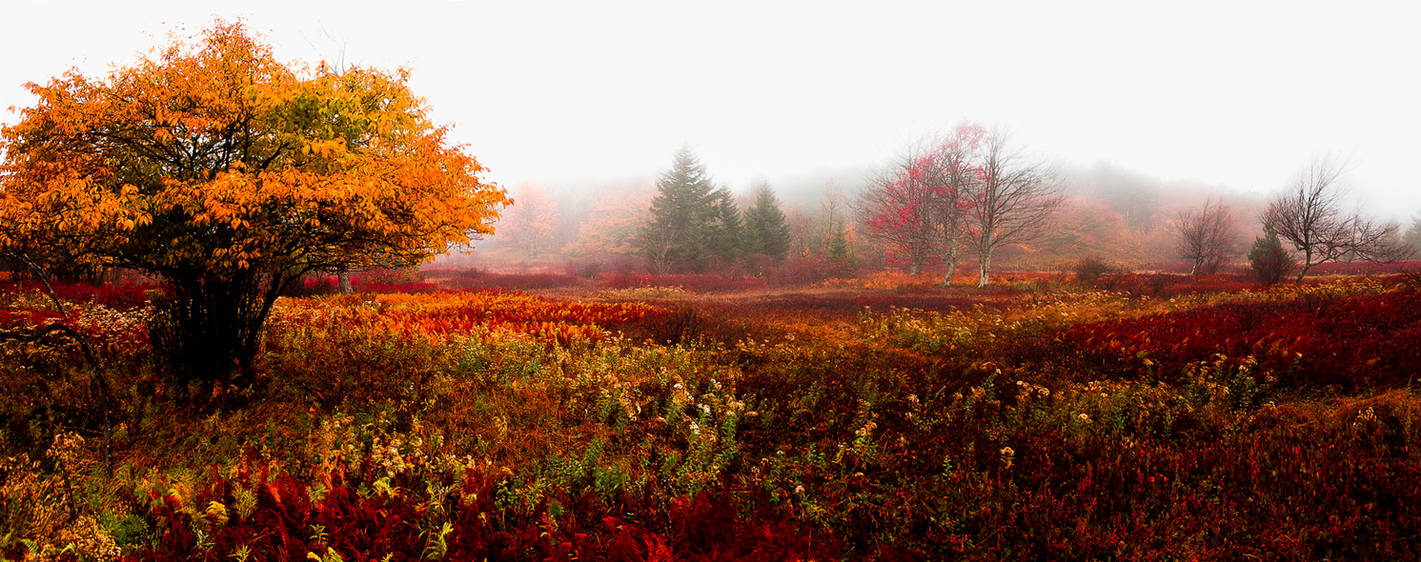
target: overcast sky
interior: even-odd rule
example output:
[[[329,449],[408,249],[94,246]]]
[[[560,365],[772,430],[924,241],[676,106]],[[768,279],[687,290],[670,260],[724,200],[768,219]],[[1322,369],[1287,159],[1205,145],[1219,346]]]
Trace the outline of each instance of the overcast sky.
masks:
[[[0,108],[33,103],[22,83],[46,80],[72,66],[99,75],[115,63],[127,64],[178,26],[195,33],[216,18],[241,19],[275,45],[278,58],[311,62],[342,59],[349,65],[412,68],[414,92],[427,98],[437,121],[454,125],[453,139],[466,143],[500,183],[655,176],[684,141],[696,150],[717,180],[741,190],[757,177],[786,177],[884,163],[908,143],[965,118],[1010,129],[1014,140],[1041,156],[1070,166],[1103,162],[1167,180],[1191,180],[1262,194],[1279,188],[1312,158],[1329,153],[1350,160],[1349,185],[1369,210],[1405,221],[1421,208],[1421,2],[1148,2],[704,2],[496,2],[466,1],[347,2],[259,1],[96,2],[21,0],[0,3]]]

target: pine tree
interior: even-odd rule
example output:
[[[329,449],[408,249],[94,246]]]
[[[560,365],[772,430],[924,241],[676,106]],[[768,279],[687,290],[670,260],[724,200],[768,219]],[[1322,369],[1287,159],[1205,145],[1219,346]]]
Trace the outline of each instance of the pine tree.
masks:
[[[826,255],[830,262],[836,265],[847,265],[852,261],[847,239],[847,234],[845,226],[842,221],[834,221],[831,226],[827,248]]]
[[[657,184],[658,192],[651,204],[651,219],[644,230],[642,238],[643,254],[657,270],[698,271],[703,269],[711,250],[711,223],[716,213],[712,184],[704,168],[689,147],[683,146],[675,155],[672,168],[663,174]]]
[[[832,182],[826,186],[825,198],[821,201],[821,214],[823,225],[824,254],[831,264],[837,267],[847,267],[852,265],[852,256],[848,241],[847,225],[841,209],[842,205],[841,196]]]
[[[1271,230],[1266,230],[1264,236],[1256,238],[1248,256],[1254,273],[1258,280],[1266,285],[1271,285],[1276,283],[1285,275],[1296,266],[1296,262],[1283,247],[1279,236]]]
[[[711,253],[727,263],[737,260],[743,256],[743,229],[740,211],[731,194],[728,190],[722,187],[715,190],[712,195],[713,201],[713,219],[710,225],[711,231]]]
[[[766,184],[762,184],[757,188],[755,203],[745,214],[745,226],[746,252],[754,254],[764,254],[781,261],[786,257],[790,243],[790,229],[784,214],[779,208],[779,203],[772,189]]]

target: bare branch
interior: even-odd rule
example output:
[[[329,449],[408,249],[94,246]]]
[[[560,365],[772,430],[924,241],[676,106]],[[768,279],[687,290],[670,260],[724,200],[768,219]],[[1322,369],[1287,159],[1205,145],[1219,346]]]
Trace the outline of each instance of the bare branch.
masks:
[[[980,273],[979,286],[985,286],[989,280],[990,265],[993,252],[1004,245],[1034,240],[1045,232],[1050,218],[1064,199],[1057,190],[1055,176],[1040,163],[1024,162],[1019,152],[1008,149],[1006,135],[998,130],[987,137],[984,145],[980,187],[974,196],[968,212],[973,245],[978,252]]]
[[[1300,282],[1312,266],[1341,259],[1377,261],[1388,254],[1386,248],[1395,231],[1394,225],[1378,225],[1356,213],[1348,215],[1341,210],[1343,194],[1340,183],[1344,167],[1334,164],[1330,159],[1323,158],[1314,161],[1296,178],[1286,191],[1271,200],[1263,217],[1263,228],[1276,234],[1302,256],[1301,265],[1296,281]]]
[[[1219,201],[1208,199],[1200,210],[1184,210],[1180,211],[1172,227],[1178,239],[1178,251],[1180,258],[1190,261],[1192,275],[1216,273],[1219,268],[1236,250],[1238,238],[1230,210]]]

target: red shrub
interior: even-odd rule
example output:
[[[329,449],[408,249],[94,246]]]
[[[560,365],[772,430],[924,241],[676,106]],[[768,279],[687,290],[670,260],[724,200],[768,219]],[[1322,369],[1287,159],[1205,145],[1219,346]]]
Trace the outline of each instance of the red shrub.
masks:
[[[764,278],[773,286],[786,286],[805,285],[818,282],[833,277],[845,277],[853,274],[853,269],[851,265],[846,263],[838,263],[816,257],[792,257],[780,263],[764,268]]]
[[[1366,262],[1331,262],[1315,265],[1309,271],[1309,275],[1356,275],[1401,273],[1421,271],[1421,260],[1411,260],[1384,263]]]
[[[148,292],[156,289],[157,285],[147,284],[134,284],[126,283],[120,284],[94,285],[86,283],[74,283],[52,282],[51,285],[57,295],[66,300],[78,302],[92,302],[113,308],[122,309],[136,308],[146,305],[149,299]],[[44,286],[40,283],[31,281],[27,282],[6,284],[0,291],[5,293],[18,292],[44,292]]]
[[[290,285],[283,291],[282,296],[293,297],[305,297],[338,293],[338,279],[332,275],[324,277],[300,279]]]
[[[357,278],[352,280],[353,289],[358,292],[371,293],[429,293],[441,291],[439,286],[433,283],[423,282],[396,283],[392,284],[365,281]]]
[[[391,277],[383,274],[369,277],[363,276],[355,276],[351,278],[352,291],[367,293],[428,293],[442,290],[436,283],[417,281],[400,281],[390,282]],[[334,276],[319,277],[302,279],[290,286],[283,292],[283,296],[294,297],[304,297],[335,294],[339,292],[338,278]]]
[[[1142,274],[1138,273],[1126,273],[1117,275],[1101,276],[1095,283],[1096,287],[1107,290],[1125,292],[1135,295],[1168,297],[1181,294],[1199,292],[1233,292],[1259,288],[1258,284],[1245,276],[1236,274],[1220,274],[1197,276],[1163,273]]]
[[[389,554],[396,560],[420,560],[431,554],[431,532],[446,530],[444,560],[508,559],[581,560],[654,560],[693,559],[752,560],[833,559],[843,554],[843,544],[830,538],[815,536],[807,526],[771,511],[756,512],[752,518],[742,517],[731,497],[674,498],[667,507],[648,497],[625,505],[620,517],[603,515],[609,510],[595,494],[555,491],[529,514],[496,504],[504,476],[467,473],[460,479],[453,475],[399,476],[387,484],[398,493],[389,494],[373,489],[375,470],[367,463],[359,478],[330,473],[326,491],[315,500],[310,486],[285,475],[272,477],[265,468],[246,470],[233,479],[210,473],[207,485],[191,498],[164,496],[155,490],[140,501],[148,504],[157,536],[156,547],[128,555],[128,560],[186,560],[245,547],[254,559],[303,559],[307,552],[323,553],[330,548],[349,560],[371,560]],[[256,492],[255,510],[241,518],[233,508],[238,488]],[[195,529],[206,529],[211,550],[198,552]],[[428,481],[450,487],[443,497],[428,497]],[[200,509],[197,522],[183,508],[186,502]],[[203,509],[214,501],[224,506],[222,513]],[[559,516],[548,510],[557,502]]]
[[[476,289],[493,288],[511,290],[522,290],[545,289],[573,286],[578,284],[579,280],[576,276],[567,274],[545,273],[506,274],[470,270],[464,270],[450,277],[447,282],[450,287],[463,289],[478,288]]]
[[[1404,383],[1421,369],[1421,352],[1415,344],[1421,334],[1421,293],[1395,292],[1344,298],[1318,303],[1306,299],[1283,303],[1227,304],[1131,319],[1113,320],[1074,326],[1060,336],[1064,342],[1100,356],[1119,358],[1135,366],[1147,359],[1167,370],[1220,353],[1235,359],[1252,354],[1262,367],[1283,375],[1293,383],[1332,384],[1356,386]]]

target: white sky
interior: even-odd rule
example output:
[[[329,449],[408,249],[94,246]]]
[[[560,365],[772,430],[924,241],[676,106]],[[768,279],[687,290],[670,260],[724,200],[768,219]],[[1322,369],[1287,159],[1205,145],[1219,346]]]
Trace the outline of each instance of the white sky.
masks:
[[[465,142],[501,184],[656,175],[684,141],[697,150],[714,178],[739,190],[758,177],[775,178],[882,163],[912,140],[965,118],[1009,128],[1015,141],[1054,161],[1087,165],[1100,161],[1169,180],[1194,180],[1262,194],[1279,188],[1313,157],[1330,153],[1350,160],[1349,184],[1369,210],[1402,221],[1421,211],[1421,2],[1301,2],[1006,2],[641,2],[443,1],[423,2],[181,1],[140,3],[14,0],[0,3],[0,108],[32,104],[23,82],[46,80],[72,66],[96,75],[164,40],[176,23],[195,33],[217,16],[242,19],[276,46],[278,58],[311,62],[343,58],[349,64],[413,68],[412,89],[429,100],[437,121],[454,124],[454,140]]]

